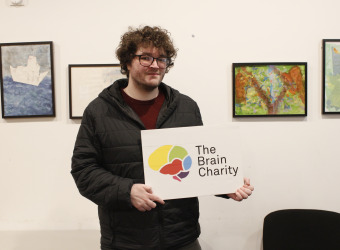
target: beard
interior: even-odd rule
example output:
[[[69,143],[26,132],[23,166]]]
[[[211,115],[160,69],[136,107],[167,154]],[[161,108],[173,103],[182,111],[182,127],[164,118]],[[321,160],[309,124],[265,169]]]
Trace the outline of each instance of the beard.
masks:
[[[141,77],[141,75],[133,77],[135,85],[135,86],[141,90],[148,92],[154,91],[157,87],[158,88],[161,83],[163,79],[165,74],[160,74],[156,76],[158,77],[148,76],[149,75]]]
[[[157,85],[151,85],[153,86],[147,85],[141,85],[141,88],[146,91],[149,92],[150,92],[159,87],[160,83]]]
[[[159,81],[157,82],[159,83],[145,83],[137,82],[137,84],[139,87],[139,88],[144,90],[145,91],[150,92],[159,87],[160,83],[161,83],[162,79]]]

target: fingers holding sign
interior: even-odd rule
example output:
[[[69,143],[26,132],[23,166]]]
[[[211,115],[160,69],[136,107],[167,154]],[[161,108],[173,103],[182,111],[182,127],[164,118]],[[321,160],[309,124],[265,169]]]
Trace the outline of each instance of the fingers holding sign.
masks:
[[[130,193],[131,198],[131,202],[133,206],[137,209],[142,212],[149,211],[157,206],[156,202],[161,203],[159,204],[164,204],[164,201],[159,197],[153,194],[152,188],[146,185],[142,184],[134,184],[131,189],[131,195]]]
[[[254,191],[254,187],[250,184],[250,179],[248,178],[244,178],[244,185],[238,189],[237,189],[235,193],[227,194],[228,197],[236,201],[242,201],[243,199],[247,199],[252,193]]]

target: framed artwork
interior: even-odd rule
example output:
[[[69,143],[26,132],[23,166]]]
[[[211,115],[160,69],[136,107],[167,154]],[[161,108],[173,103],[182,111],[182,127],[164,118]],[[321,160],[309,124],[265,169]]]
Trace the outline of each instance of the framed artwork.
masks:
[[[4,43],[0,44],[1,97],[2,109],[2,118],[8,118],[33,117],[55,117],[54,81],[53,64],[53,51],[52,42]]]
[[[69,65],[69,105],[70,119],[81,119],[84,111],[88,104],[97,97],[102,90],[107,87],[111,85],[114,81],[123,78],[127,77],[120,72],[120,64],[78,64],[76,65]]]
[[[323,103],[323,114],[340,114],[340,39],[324,39],[323,42],[323,99],[322,97]]]
[[[233,117],[249,117],[280,116],[307,116],[307,62],[278,63],[233,63]]]

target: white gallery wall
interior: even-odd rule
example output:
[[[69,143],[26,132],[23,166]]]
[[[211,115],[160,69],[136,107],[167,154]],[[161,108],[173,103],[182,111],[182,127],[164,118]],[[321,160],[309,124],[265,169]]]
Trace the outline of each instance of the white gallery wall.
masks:
[[[231,122],[242,126],[244,147],[244,171],[256,189],[251,198],[240,203],[211,196],[200,197],[202,233],[200,239],[202,246],[208,250],[237,250],[262,249],[262,229],[264,216],[274,210],[289,208],[307,208],[322,209],[340,212],[340,199],[337,193],[340,173],[340,115],[321,115],[322,91],[322,39],[340,39],[339,16],[340,0],[288,0],[284,1],[262,0],[229,1],[225,0],[175,0],[169,1],[157,0],[81,0],[23,0],[26,5],[22,7],[10,7],[10,0],[0,0],[0,43],[47,41],[53,41],[56,112],[56,118],[0,119],[0,231],[9,230],[80,230],[99,229],[96,206],[80,195],[69,172],[73,147],[80,121],[69,119],[68,64],[98,64],[119,63],[114,55],[121,36],[130,26],[157,25],[169,30],[179,51],[175,65],[165,77],[164,82],[195,99],[199,105],[206,126]],[[232,66],[233,62],[308,62],[307,92],[308,117],[254,118],[232,118]]]

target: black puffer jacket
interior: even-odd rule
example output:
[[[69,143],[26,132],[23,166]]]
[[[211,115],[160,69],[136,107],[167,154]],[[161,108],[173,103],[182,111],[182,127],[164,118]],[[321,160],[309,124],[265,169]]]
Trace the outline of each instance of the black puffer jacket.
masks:
[[[101,233],[101,246],[103,250],[120,249],[176,249],[193,241],[200,235],[198,198],[191,198],[165,201],[165,205],[158,204],[156,208],[148,212],[140,212],[131,205],[130,192],[133,183],[144,183],[144,175],[140,131],[146,129],[139,118],[129,106],[124,102],[119,89],[127,85],[127,79],[121,79],[106,89],[86,108],[76,141],[72,161],[72,175],[81,194],[98,205]],[[202,125],[201,116],[197,104],[191,99],[161,82],[160,87],[165,94],[165,101],[161,109],[157,122],[157,128],[166,128]]]

